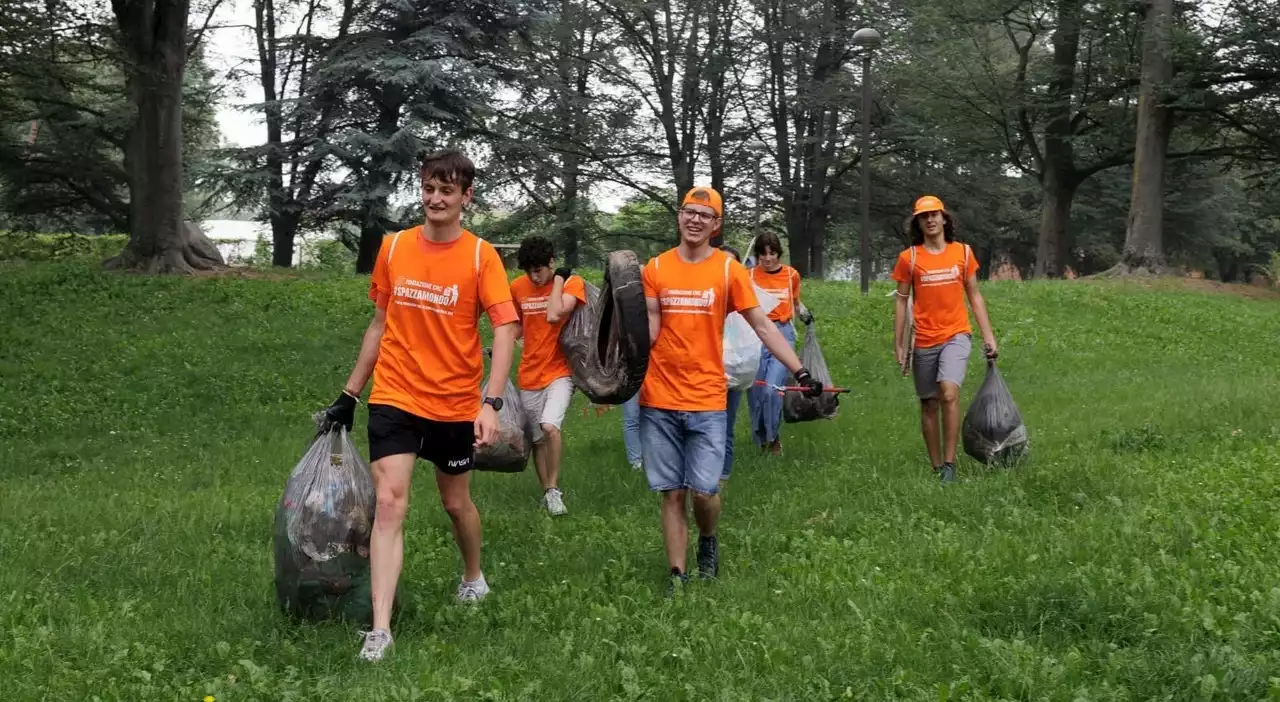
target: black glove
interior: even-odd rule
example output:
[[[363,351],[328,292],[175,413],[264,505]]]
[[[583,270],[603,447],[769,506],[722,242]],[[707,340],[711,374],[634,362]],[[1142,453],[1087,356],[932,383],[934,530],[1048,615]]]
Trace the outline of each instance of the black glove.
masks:
[[[347,431],[351,431],[354,421],[355,408],[359,400],[343,391],[330,407],[324,411],[325,419],[331,426],[337,425],[344,427]]]
[[[556,269],[553,274],[553,278],[556,277],[561,277],[566,283],[572,274],[572,268],[565,266],[567,267],[561,267]]]
[[[806,387],[804,394],[809,397],[813,398],[820,397],[823,391],[823,387],[821,382],[811,376],[810,372],[806,368],[801,368],[795,375],[798,384]]]

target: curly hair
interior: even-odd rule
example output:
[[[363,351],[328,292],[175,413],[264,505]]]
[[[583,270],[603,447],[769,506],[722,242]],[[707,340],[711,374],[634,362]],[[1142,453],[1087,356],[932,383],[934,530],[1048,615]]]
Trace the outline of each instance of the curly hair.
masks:
[[[533,235],[523,239],[517,253],[517,261],[520,269],[527,272],[539,267],[550,265],[555,255],[554,246],[551,240],[543,236]]]
[[[918,216],[913,216],[908,218],[906,226],[910,239],[911,246],[918,246],[924,243],[925,235],[920,225]],[[956,240],[957,223],[955,217],[949,212],[943,210],[944,226],[944,239],[946,243],[951,243]]]

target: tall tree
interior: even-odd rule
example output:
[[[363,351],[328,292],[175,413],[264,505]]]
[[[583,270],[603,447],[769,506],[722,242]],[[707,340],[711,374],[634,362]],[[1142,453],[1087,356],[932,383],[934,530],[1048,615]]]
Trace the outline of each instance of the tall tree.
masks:
[[[216,267],[224,263],[217,249],[197,228],[183,223],[183,171],[182,86],[189,51],[188,22],[190,0],[111,0],[119,29],[120,45],[126,57],[127,89],[137,113],[129,135],[125,158],[130,194],[130,239],[122,253],[106,262],[108,268],[136,269],[154,273],[184,273]]]
[[[1132,191],[1123,257],[1123,266],[1155,273],[1162,272],[1165,266],[1163,242],[1165,163],[1173,124],[1172,111],[1168,104],[1166,95],[1172,75],[1172,48],[1173,0],[1147,0],[1144,29],[1142,77],[1138,100],[1138,114]]]

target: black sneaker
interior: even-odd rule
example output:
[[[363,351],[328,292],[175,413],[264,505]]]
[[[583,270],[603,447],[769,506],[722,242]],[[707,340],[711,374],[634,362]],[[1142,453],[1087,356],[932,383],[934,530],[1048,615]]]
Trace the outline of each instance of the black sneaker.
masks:
[[[682,572],[677,568],[673,567],[670,572],[666,593],[666,598],[672,598],[676,595],[677,591],[682,589],[684,585],[688,582],[688,574]]]
[[[940,482],[943,484],[948,484],[956,482],[956,470],[953,463],[948,462],[943,465],[939,472],[940,474]]]
[[[716,536],[700,536],[698,540],[698,551],[697,555],[698,569],[698,575],[700,579],[711,579],[718,576],[718,541]]]

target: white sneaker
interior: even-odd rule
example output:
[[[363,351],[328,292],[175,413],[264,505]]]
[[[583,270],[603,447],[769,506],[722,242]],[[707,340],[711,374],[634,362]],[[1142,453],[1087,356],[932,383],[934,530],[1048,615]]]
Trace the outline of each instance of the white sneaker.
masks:
[[[368,632],[361,632],[364,637],[363,645],[359,655],[363,659],[369,661],[379,661],[384,657],[386,649],[392,645],[393,639],[389,631],[382,629],[375,629]]]
[[[561,491],[557,488],[550,488],[545,493],[544,498],[544,502],[550,514],[554,516],[566,514],[567,509],[563,501],[563,496]]]
[[[485,598],[490,591],[490,588],[482,575],[478,580],[469,582],[464,580],[460,585],[457,594],[457,599],[461,602],[477,602]]]
[[[643,464],[639,461],[631,462],[630,465],[631,469],[639,471],[643,469]]]

